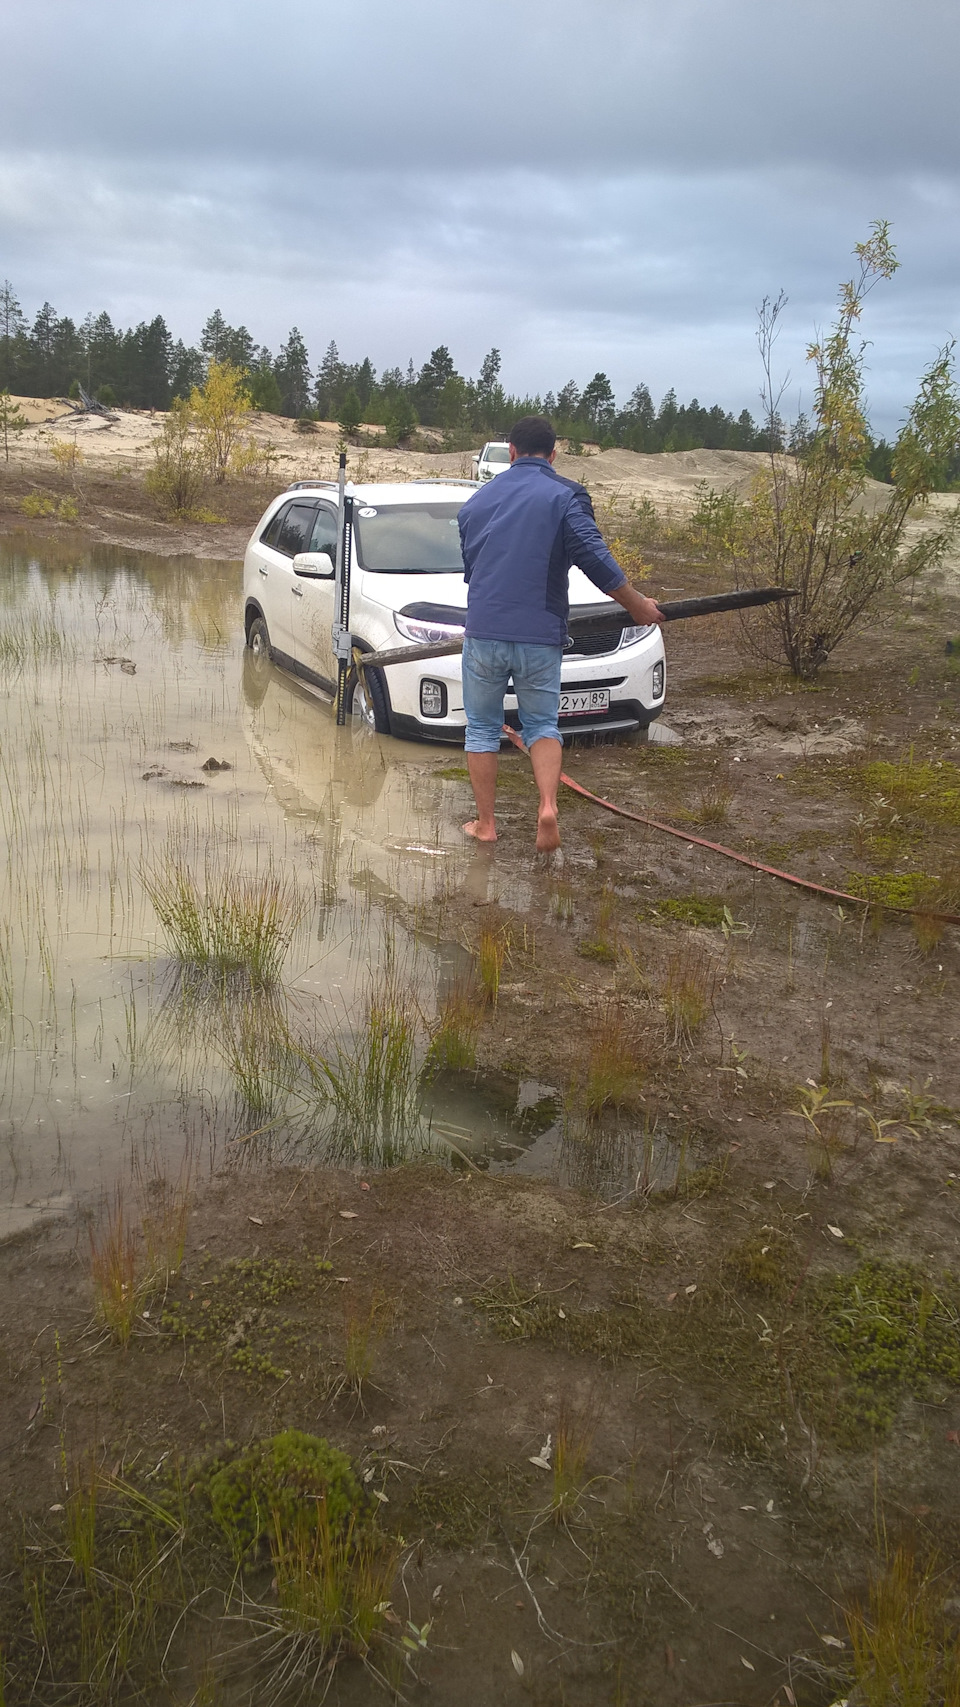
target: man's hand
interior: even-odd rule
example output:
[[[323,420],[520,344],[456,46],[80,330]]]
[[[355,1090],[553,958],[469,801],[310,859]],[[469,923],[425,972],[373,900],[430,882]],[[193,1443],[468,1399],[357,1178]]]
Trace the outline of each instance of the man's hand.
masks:
[[[628,584],[611,592],[610,596],[617,602],[631,615],[638,626],[659,625],[664,621],[663,614],[654,600],[640,593]]]

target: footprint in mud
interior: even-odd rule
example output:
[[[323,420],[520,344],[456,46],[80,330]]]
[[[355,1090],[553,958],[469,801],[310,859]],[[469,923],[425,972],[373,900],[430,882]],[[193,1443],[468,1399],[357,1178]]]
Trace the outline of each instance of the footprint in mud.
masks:
[[[211,756],[200,768],[206,772],[211,773],[230,771],[232,767],[229,761],[219,760]]]

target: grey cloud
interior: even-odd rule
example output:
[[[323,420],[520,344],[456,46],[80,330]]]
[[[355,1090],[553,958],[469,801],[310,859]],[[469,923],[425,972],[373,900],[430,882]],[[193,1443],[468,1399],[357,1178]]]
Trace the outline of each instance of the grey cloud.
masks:
[[[960,37],[960,12],[935,0],[904,9],[865,0],[796,0],[779,10],[760,0],[592,0],[557,0],[548,13],[505,0],[390,1],[280,0],[268,10],[247,0],[144,0],[123,10],[112,0],[38,0],[4,18],[11,77],[0,114],[0,264],[32,309],[46,296],[73,315],[104,305],[123,323],[163,311],[176,334],[191,338],[215,303],[275,348],[295,321],[317,360],[330,336],[353,358],[368,352],[379,367],[447,341],[463,371],[475,371],[491,342],[501,345],[508,384],[533,390],[605,368],[622,399],[637,381],[756,407],[755,305],[785,287],[792,301],[780,353],[799,383],[810,332],[829,318],[854,242],[878,214],[893,218],[904,270],[871,300],[864,330],[876,339],[872,385],[876,419],[889,430],[931,351],[960,327],[957,114],[952,84]]]
[[[910,7],[859,0],[794,0],[785,8],[748,0],[556,0],[549,11],[500,0],[361,0],[347,7],[328,0],[276,0],[267,11],[258,0],[145,0],[121,10],[113,0],[86,0],[82,7],[42,0],[6,16],[9,62],[18,69],[5,93],[0,134],[37,144],[77,145],[82,152],[161,152],[185,157],[228,150],[235,160],[270,156],[323,166],[385,163],[419,169],[555,155],[564,165],[691,167],[708,154],[715,167],[846,161],[855,167],[936,168],[957,157],[958,111],[954,88],[960,41],[960,12],[946,0],[915,0]]]

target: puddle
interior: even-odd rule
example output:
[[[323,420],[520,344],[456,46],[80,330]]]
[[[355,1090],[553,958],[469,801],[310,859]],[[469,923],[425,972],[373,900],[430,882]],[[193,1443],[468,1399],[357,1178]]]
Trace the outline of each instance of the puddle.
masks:
[[[610,1197],[631,1193],[656,1193],[674,1190],[683,1175],[705,1165],[705,1148],[686,1134],[674,1135],[658,1126],[651,1129],[611,1114],[591,1121],[566,1108],[558,1088],[535,1081],[488,1073],[441,1073],[426,1089],[421,1105],[439,1147],[448,1142],[452,1149],[491,1173],[520,1172]]]
[[[108,547],[75,551],[20,536],[0,542],[0,763],[2,767],[0,1002],[0,1236],[34,1223],[37,1200],[103,1191],[118,1179],[177,1163],[187,1150],[196,1170],[220,1166],[238,1126],[236,1086],[216,1027],[171,1006],[170,959],[141,875],[173,849],[197,872],[274,873],[295,882],[305,907],[284,963],[285,999],[298,1026],[326,1035],[362,1006],[372,970],[400,969],[413,999],[432,1005],[445,950],[418,942],[400,917],[464,871],[457,788],[436,775],[450,755],[378,738],[360,726],[337,731],[327,709],[270,668],[258,677],[242,644],[240,565],[154,557]]]
[[[647,741],[655,745],[674,746],[683,744],[683,735],[658,719],[649,725]]]
[[[550,1086],[449,1074],[422,1090],[425,1022],[473,965],[464,948],[417,934],[419,912],[452,891],[529,908],[535,879],[477,856],[462,834],[463,782],[448,775],[451,753],[377,737],[359,723],[338,732],[326,703],[246,652],[242,642],[240,564],[153,557],[107,546],[76,550],[23,535],[0,541],[0,757],[2,789],[0,972],[0,1238],[124,1185],[135,1192],[188,1164],[195,1177],[266,1154],[319,1153],[336,1126],[335,1154],[371,1165],[388,1157],[403,1122],[441,1154],[459,1150],[482,1165],[620,1190],[646,1168],[668,1184],[669,1168],[645,1136],[604,1126],[580,1135]],[[179,981],[146,886],[164,869],[204,883],[276,881],[295,888],[300,917],[291,923],[280,988],[268,997]],[[396,1045],[403,1084],[381,1083],[382,1059]],[[358,1120],[378,1128],[369,1153],[350,1148]],[[334,1117],[321,1055],[340,1076]],[[653,739],[677,738],[658,723]]]

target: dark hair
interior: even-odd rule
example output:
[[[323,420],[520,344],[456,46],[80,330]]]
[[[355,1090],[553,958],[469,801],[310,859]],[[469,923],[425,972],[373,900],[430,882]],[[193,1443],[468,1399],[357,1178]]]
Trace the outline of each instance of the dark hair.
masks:
[[[509,442],[516,450],[520,456],[534,456],[549,457],[556,444],[556,434],[549,420],[545,416],[531,415],[522,418],[510,429]]]

